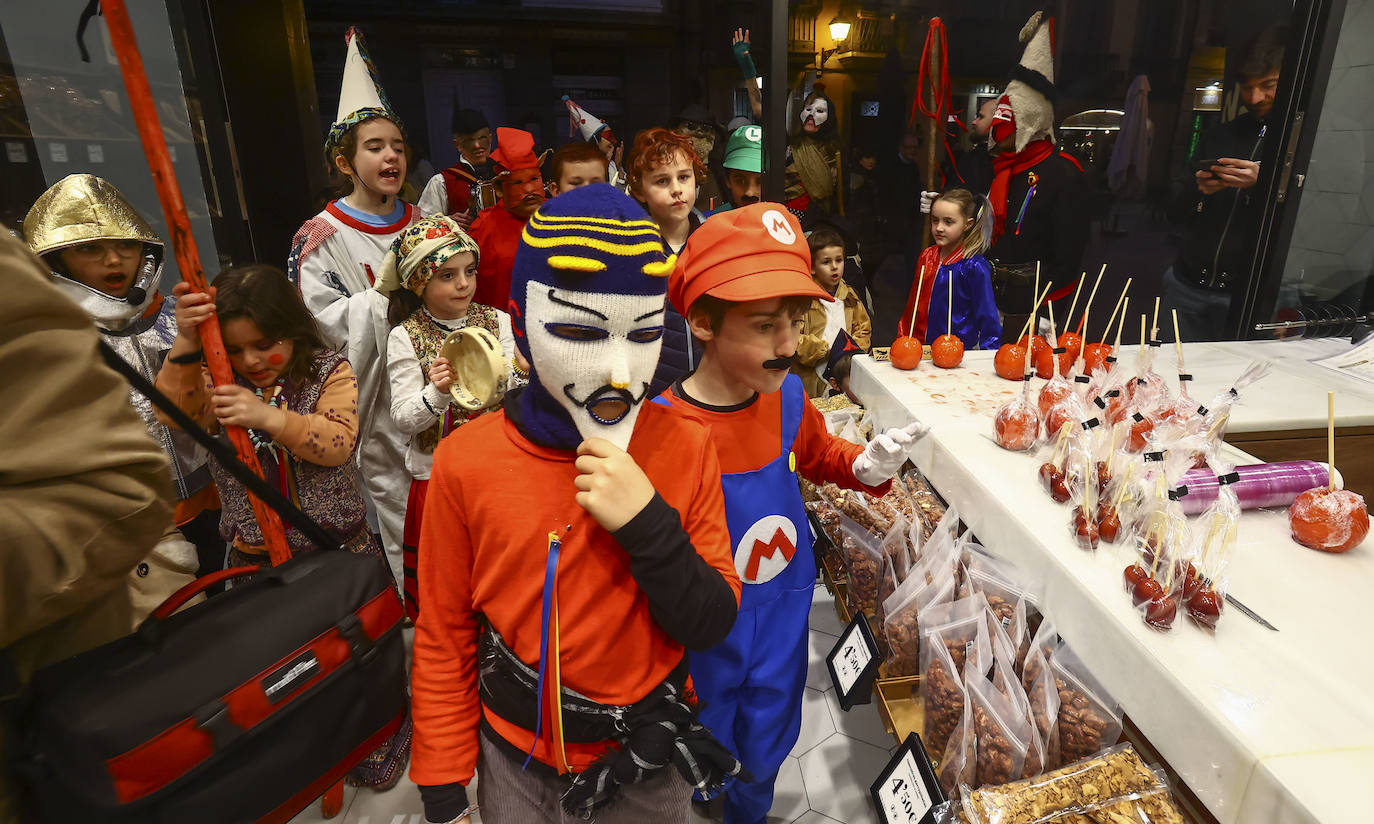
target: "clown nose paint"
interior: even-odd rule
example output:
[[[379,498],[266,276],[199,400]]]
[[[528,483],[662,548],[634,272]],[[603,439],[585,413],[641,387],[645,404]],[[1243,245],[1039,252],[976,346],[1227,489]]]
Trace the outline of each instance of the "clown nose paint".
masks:
[[[284,363],[285,357],[279,353],[272,353],[267,359],[272,366],[279,366]]]
[[[781,357],[766,361],[761,365],[766,369],[790,369],[797,362],[797,357],[794,352],[794,355],[789,357]]]

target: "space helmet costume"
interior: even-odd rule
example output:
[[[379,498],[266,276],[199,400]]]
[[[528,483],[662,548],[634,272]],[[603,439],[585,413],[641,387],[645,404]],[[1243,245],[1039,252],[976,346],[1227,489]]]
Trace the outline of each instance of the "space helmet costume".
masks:
[[[529,386],[517,396],[520,425],[535,441],[572,450],[585,438],[600,437],[625,450],[659,362],[668,276],[676,258],[665,256],[661,233],[639,204],[606,183],[577,188],[543,204],[524,227],[513,267],[510,309],[517,348],[531,365]]]
[[[69,297],[82,306],[101,329],[118,330],[142,316],[156,297],[165,254],[164,244],[147,222],[111,183],[92,174],[72,174],[60,180],[41,195],[24,218],[23,231],[31,249],[49,265],[56,285]],[[89,242],[105,240],[136,240],[142,244],[132,287],[124,297],[116,297],[86,285],[71,277],[59,258],[60,251]]]

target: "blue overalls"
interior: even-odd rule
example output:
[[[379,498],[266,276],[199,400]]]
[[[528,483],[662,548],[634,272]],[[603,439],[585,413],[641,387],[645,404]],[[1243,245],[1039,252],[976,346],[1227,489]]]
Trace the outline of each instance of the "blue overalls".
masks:
[[[690,652],[689,669],[701,703],[700,720],[722,744],[733,751],[753,776],[753,782],[734,781],[726,790],[725,824],[762,824],[771,806],[777,772],[798,738],[808,661],[808,622],[816,572],[810,527],[799,491],[793,449],[806,399],[800,378],[790,373],[782,385],[779,456],[756,471],[722,474],[724,503],[737,571],[743,583],[738,616],[726,640],[706,652]]]

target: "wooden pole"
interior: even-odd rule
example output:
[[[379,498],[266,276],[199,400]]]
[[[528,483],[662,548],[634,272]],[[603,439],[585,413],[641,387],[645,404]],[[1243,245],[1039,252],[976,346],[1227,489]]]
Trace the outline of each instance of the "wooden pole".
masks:
[[[195,291],[209,292],[184,202],[172,164],[149,83],[124,0],[103,0],[102,7],[112,46],[116,54],[129,98],[130,112],[137,127],[158,194],[176,260],[182,277]],[[206,361],[216,386],[233,384],[234,374],[225,349],[217,316],[211,315],[198,329]],[[250,493],[250,503],[259,523],[272,563],[276,566],[290,559],[291,554],[280,519],[274,510]],[[263,473],[247,431],[240,426],[227,426],[226,431],[241,461],[260,477]]]
[[[935,112],[930,121],[928,128],[927,164],[925,176],[925,190],[936,191],[936,169],[938,158],[938,151],[943,142],[941,132],[943,115],[942,102],[937,85],[942,75],[940,69],[942,57],[940,50],[940,38],[934,36],[934,32],[931,28],[927,34],[930,45],[930,59],[927,68],[930,79],[930,103],[929,110]],[[922,238],[922,249],[930,244],[932,239],[930,221],[930,219],[923,220]],[[917,88],[917,94],[922,94],[923,90]],[[939,19],[935,18],[932,23]]]

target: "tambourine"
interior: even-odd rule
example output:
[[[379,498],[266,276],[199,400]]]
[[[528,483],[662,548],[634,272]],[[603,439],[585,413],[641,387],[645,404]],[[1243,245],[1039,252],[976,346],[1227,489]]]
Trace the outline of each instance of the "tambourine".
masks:
[[[500,403],[507,389],[509,371],[502,348],[497,338],[485,329],[478,327],[465,327],[449,334],[442,343],[440,356],[449,361],[454,377],[449,391],[454,403],[464,410],[477,411]]]

